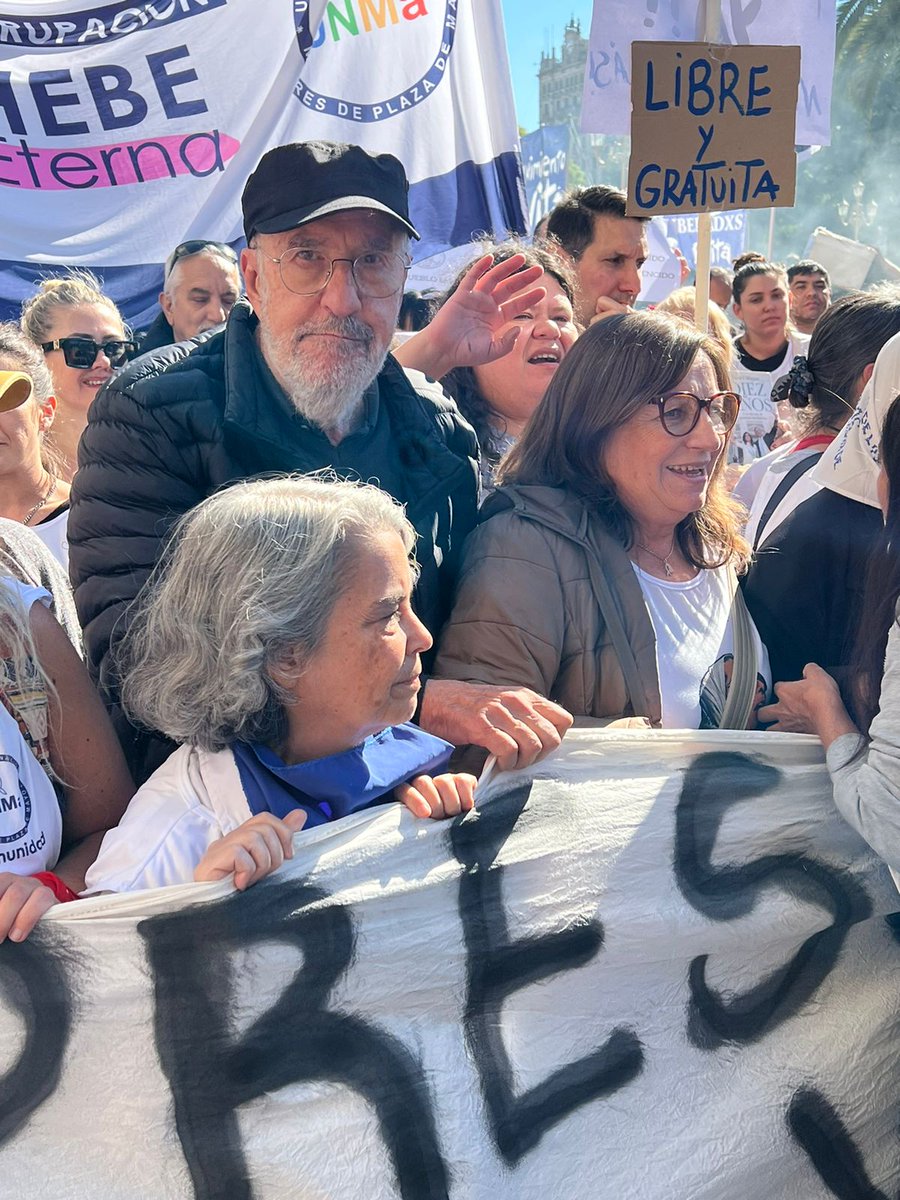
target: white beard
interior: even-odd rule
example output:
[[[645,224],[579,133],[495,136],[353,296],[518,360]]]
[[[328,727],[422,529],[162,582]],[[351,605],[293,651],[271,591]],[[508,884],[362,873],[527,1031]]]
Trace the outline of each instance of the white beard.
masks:
[[[380,371],[387,355],[387,348],[377,346],[372,328],[353,317],[303,325],[281,337],[273,337],[262,321],[259,326],[260,346],[267,362],[297,411],[309,422],[328,432],[344,435],[357,423],[361,412],[363,395]],[[359,340],[345,341],[339,337],[319,338],[312,335],[328,332]]]

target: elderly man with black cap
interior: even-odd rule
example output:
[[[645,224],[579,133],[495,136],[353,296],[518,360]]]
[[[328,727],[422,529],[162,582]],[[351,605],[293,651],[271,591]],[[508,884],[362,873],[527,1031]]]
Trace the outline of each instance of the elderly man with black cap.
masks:
[[[408,182],[399,160],[349,145],[310,141],[276,148],[264,155],[241,197],[248,248],[240,256],[247,297],[236,302],[223,329],[144,356],[112,381],[94,403],[81,445],[69,527],[71,569],[90,667],[101,684],[136,777],[143,780],[172,747],[130,726],[119,708],[113,649],[128,621],[126,610],[160,558],[168,534],[177,519],[221,486],[264,473],[334,471],[338,476],[375,482],[402,503],[418,533],[415,611],[435,634],[448,611],[462,543],[477,519],[477,445],[473,432],[438,386],[417,372],[405,371],[388,353],[409,264],[409,237],[418,237],[408,212]],[[430,680],[421,698],[419,720],[425,727],[457,744],[477,744],[498,755],[502,765],[524,765],[556,745],[571,719],[562,709],[525,689],[502,690],[451,681]],[[450,357],[478,342],[487,358],[507,352],[511,343],[491,332],[509,318],[511,304],[534,302],[533,275],[525,270],[515,279],[486,265],[461,291],[456,320],[444,318]]]

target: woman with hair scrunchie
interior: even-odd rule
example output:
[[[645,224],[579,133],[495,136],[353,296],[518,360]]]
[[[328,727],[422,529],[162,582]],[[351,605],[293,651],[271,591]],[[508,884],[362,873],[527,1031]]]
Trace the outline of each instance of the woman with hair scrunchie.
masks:
[[[787,502],[794,502],[794,492],[810,489],[775,530],[770,527],[755,556],[743,587],[747,605],[769,650],[774,677],[785,682],[801,679],[807,663],[818,663],[843,686],[846,682],[854,638],[866,609],[864,588],[868,567],[884,527],[877,492],[879,439],[888,409],[900,391],[900,331],[882,347],[852,416],[809,473],[794,485]]]
[[[816,325],[806,355],[796,357],[788,373],[776,382],[772,395],[773,401],[790,403],[802,428],[799,437],[770,456],[751,506],[745,533],[752,545],[759,546],[801,501],[810,496],[810,471],[849,419],[872,372],[877,355],[885,342],[900,330],[900,288],[890,285],[865,293],[847,295],[828,309]]]

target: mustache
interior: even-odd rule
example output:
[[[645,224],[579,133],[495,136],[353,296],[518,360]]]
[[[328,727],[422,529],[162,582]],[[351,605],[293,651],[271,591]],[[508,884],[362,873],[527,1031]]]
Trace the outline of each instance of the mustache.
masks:
[[[369,344],[374,338],[374,331],[362,321],[349,315],[346,319],[333,318],[320,322],[309,322],[298,327],[295,331],[295,339],[299,340],[306,336],[313,335],[329,335],[350,338],[364,342]]]

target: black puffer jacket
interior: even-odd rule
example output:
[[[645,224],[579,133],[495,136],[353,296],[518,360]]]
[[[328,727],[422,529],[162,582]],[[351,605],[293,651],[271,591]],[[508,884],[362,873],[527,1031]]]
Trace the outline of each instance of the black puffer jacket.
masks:
[[[448,612],[463,542],[477,520],[477,443],[473,432],[438,386],[416,372],[411,377],[389,356],[367,399],[389,424],[386,455],[380,463],[365,436],[351,435],[337,447],[300,417],[274,381],[255,345],[256,318],[246,300],[237,302],[224,330],[141,357],[110,383],[95,399],[80,446],[69,521],[70,567],[88,662],[110,708],[136,777],[143,778],[158,754],[145,761],[146,746],[118,713],[118,688],[110,657],[111,641],[119,641],[128,621],[122,617],[155,566],[167,535],[177,519],[224,484],[273,472],[309,472],[333,466],[341,476],[377,481],[383,473],[419,534],[416,555],[421,571],[414,599],[417,613],[436,635]]]

